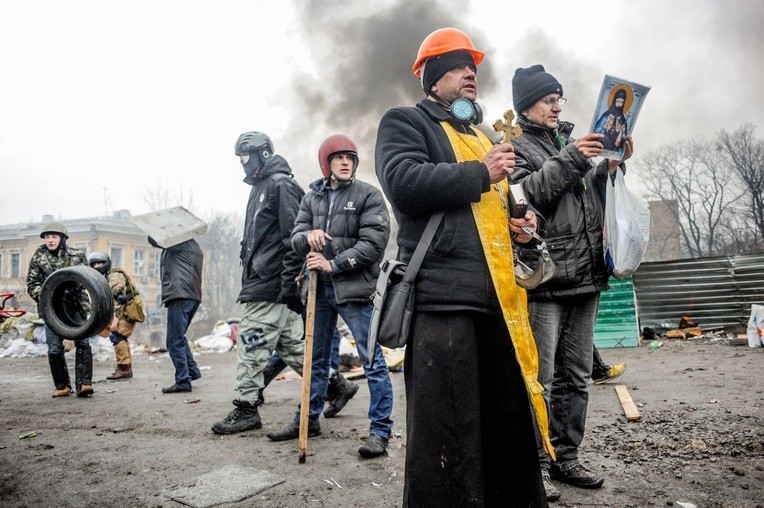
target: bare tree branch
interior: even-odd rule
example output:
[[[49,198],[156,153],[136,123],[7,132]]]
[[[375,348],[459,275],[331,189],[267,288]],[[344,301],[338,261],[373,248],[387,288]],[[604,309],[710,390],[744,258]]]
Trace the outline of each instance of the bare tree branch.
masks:
[[[651,197],[664,201],[676,201],[676,206],[667,207],[678,223],[684,246],[691,258],[717,255],[724,251],[732,236],[729,232],[732,223],[729,218],[735,216],[728,213],[744,195],[734,179],[730,179],[723,158],[718,150],[713,149],[710,144],[702,140],[688,141],[669,144],[647,153],[638,165],[642,174],[642,179]]]
[[[739,177],[747,191],[747,206],[741,211],[754,226],[749,231],[753,236],[753,244],[759,244],[759,249],[764,248],[764,141],[755,137],[755,126],[749,122],[730,134],[722,129],[717,135],[717,149],[723,153],[726,158],[729,169]]]

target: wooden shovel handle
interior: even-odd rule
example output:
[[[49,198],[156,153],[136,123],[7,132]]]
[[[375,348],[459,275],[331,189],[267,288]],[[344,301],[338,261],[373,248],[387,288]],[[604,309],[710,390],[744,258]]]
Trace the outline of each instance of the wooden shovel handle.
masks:
[[[306,309],[305,338],[302,381],[302,387],[299,428],[299,463],[305,463],[307,446],[308,424],[308,418],[310,407],[310,397],[312,362],[312,356],[315,314],[316,293],[317,289],[318,274],[316,270],[309,270],[308,295]]]

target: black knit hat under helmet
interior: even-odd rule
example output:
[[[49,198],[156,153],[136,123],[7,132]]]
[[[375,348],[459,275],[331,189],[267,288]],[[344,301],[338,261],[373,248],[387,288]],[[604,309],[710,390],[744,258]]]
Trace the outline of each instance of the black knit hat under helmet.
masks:
[[[512,79],[513,102],[516,112],[519,114],[531,107],[538,100],[552,93],[557,93],[563,96],[563,89],[561,84],[550,74],[545,71],[543,65],[538,64],[527,68],[517,68]]]
[[[427,59],[424,64],[424,70],[422,76],[422,88],[426,95],[430,95],[432,86],[445,74],[449,71],[457,67],[464,65],[469,65],[476,69],[473,57],[468,51],[461,50],[453,51]]]

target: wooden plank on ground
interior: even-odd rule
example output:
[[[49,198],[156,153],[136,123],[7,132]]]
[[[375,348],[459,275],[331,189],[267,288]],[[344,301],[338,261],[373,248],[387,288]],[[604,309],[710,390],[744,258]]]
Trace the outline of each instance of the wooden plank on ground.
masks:
[[[641,419],[637,408],[628,392],[628,391],[625,385],[616,385],[615,390],[617,394],[625,415],[628,421],[635,421]]]

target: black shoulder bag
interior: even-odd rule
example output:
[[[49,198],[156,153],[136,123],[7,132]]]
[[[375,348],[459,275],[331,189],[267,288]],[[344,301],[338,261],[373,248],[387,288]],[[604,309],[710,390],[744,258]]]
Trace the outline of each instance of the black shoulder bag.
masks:
[[[383,260],[380,264],[380,272],[375,291],[372,295],[373,305],[368,337],[368,355],[370,367],[373,366],[375,346],[377,342],[383,346],[392,349],[403,347],[406,343],[409,335],[415,296],[415,279],[426,252],[443,217],[444,211],[432,215],[414,252],[408,264],[395,260]]]

